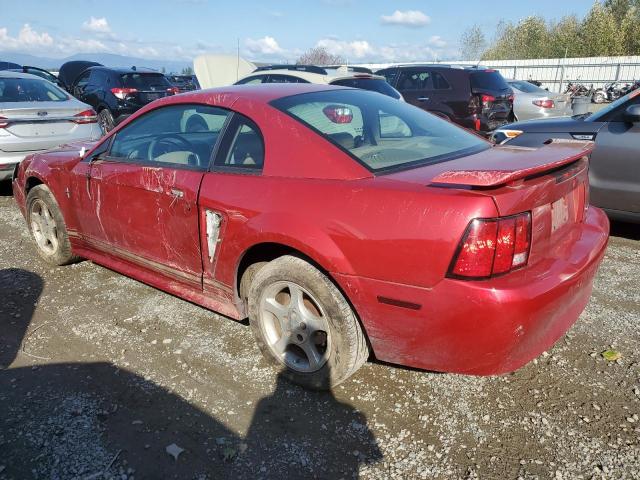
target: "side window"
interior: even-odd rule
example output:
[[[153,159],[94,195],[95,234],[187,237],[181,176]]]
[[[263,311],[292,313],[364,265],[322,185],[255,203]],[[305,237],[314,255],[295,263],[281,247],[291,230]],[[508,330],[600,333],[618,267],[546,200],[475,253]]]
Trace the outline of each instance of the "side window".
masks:
[[[225,169],[235,169],[242,170],[259,171],[263,168],[265,151],[263,138],[259,129],[255,123],[247,118],[239,114],[234,114],[234,120],[231,122],[230,127],[225,135],[225,143],[220,150],[220,154],[216,160],[216,166]]]
[[[268,83],[310,83],[303,79],[289,75],[279,75],[269,75]]]
[[[249,77],[239,80],[236,84],[237,85],[250,84],[258,84],[263,82],[266,77],[266,75],[259,75],[255,76]]]
[[[399,90],[428,90],[432,89],[432,83],[431,72],[427,71],[422,71],[411,70],[402,72],[399,80],[398,87]]]
[[[377,73],[380,74],[384,76],[386,80],[390,85],[394,86],[398,76],[399,72],[397,69],[392,69],[388,70],[385,70]]]
[[[438,72],[432,72],[432,78],[433,88],[436,90],[443,90],[450,89],[450,85],[442,74]]]
[[[111,147],[109,158],[121,161],[150,164],[157,166],[190,167],[204,170],[208,168],[212,152],[229,114],[226,110],[210,106],[188,104],[169,106],[150,111],[137,119],[117,133]]]
[[[76,80],[75,85],[75,87],[79,88],[83,88],[84,87],[88,84],[90,75],[91,75],[91,71],[88,71],[84,73]]]

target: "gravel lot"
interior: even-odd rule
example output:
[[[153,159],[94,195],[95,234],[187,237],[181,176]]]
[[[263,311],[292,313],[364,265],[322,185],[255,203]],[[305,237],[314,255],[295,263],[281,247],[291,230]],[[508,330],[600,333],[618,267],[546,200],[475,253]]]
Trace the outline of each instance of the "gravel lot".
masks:
[[[572,330],[550,351],[512,375],[486,378],[438,374],[369,362],[352,379],[331,393],[307,392],[280,379],[277,372],[263,362],[248,327],[88,262],[52,269],[39,260],[16,205],[6,191],[0,198],[0,480],[19,479],[298,478],[539,479],[640,478],[640,245],[640,227],[616,224],[607,254],[600,271],[590,305]],[[600,354],[611,347],[623,355],[616,361],[607,361]]]

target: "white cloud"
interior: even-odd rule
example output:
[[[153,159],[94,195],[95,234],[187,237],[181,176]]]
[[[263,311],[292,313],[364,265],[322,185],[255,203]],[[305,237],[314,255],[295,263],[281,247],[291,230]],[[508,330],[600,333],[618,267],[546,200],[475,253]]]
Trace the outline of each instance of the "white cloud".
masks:
[[[245,45],[248,51],[254,54],[270,55],[283,53],[284,51],[278,44],[274,38],[270,36],[265,36],[265,37],[255,40],[251,38],[247,38],[245,41]]]
[[[412,10],[404,11],[396,10],[392,15],[382,15],[381,20],[383,24],[398,25],[415,28],[422,27],[430,23],[431,18],[421,11],[417,10]]]
[[[438,48],[442,48],[447,46],[447,42],[439,36],[435,35],[431,36],[428,43],[433,46]]]
[[[105,34],[111,32],[111,30],[107,20],[105,17],[98,18],[91,16],[89,20],[83,22],[82,27],[83,30],[96,33],[101,33]]]
[[[365,40],[346,41],[333,38],[323,38],[316,43],[316,47],[322,47],[331,53],[342,56],[350,63],[357,62],[392,62],[431,61],[452,54],[445,51],[446,43],[440,36],[433,36],[427,41],[420,44],[410,44],[406,43],[382,45],[377,45]]]
[[[24,25],[19,32],[17,37],[12,37],[10,36],[7,28],[0,28],[0,47],[4,50],[13,51],[17,50],[32,51],[44,48],[48,48],[52,46],[54,42],[53,38],[46,32],[39,33],[32,29],[29,24],[24,24]]]

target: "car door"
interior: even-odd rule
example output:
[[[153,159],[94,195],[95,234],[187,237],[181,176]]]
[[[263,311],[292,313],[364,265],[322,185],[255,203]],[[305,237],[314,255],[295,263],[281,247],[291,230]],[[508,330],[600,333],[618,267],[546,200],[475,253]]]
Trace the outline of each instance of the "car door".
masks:
[[[160,275],[194,288],[202,288],[202,264],[198,204],[198,193],[203,176],[209,166],[211,155],[228,116],[227,110],[204,105],[180,104],[153,109],[124,126],[113,138],[107,152],[91,162],[89,173],[90,206],[97,220],[85,218],[80,228],[81,232],[94,231],[94,236],[85,240],[96,248]]]
[[[640,95],[637,95],[611,113],[606,122],[598,132],[596,138],[596,147],[591,157],[590,166],[590,185],[591,203],[602,208],[627,212],[640,213],[640,124],[624,122],[624,110],[631,105],[640,103]]]
[[[431,94],[433,90],[432,79],[432,72],[427,68],[416,68],[402,69],[399,75],[396,88],[402,95],[406,102],[428,111],[432,110],[433,104]]]

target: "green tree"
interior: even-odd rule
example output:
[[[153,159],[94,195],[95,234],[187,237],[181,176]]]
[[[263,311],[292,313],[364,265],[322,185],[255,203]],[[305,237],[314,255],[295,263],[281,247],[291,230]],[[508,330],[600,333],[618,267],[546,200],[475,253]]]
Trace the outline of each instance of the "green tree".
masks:
[[[614,14],[601,3],[596,0],[582,24],[581,29],[581,41],[586,49],[585,54],[591,56],[598,56],[621,55],[625,54],[621,36]]]
[[[193,68],[189,66],[188,66],[184,68],[183,68],[181,72],[182,75],[193,75],[194,73]]]

